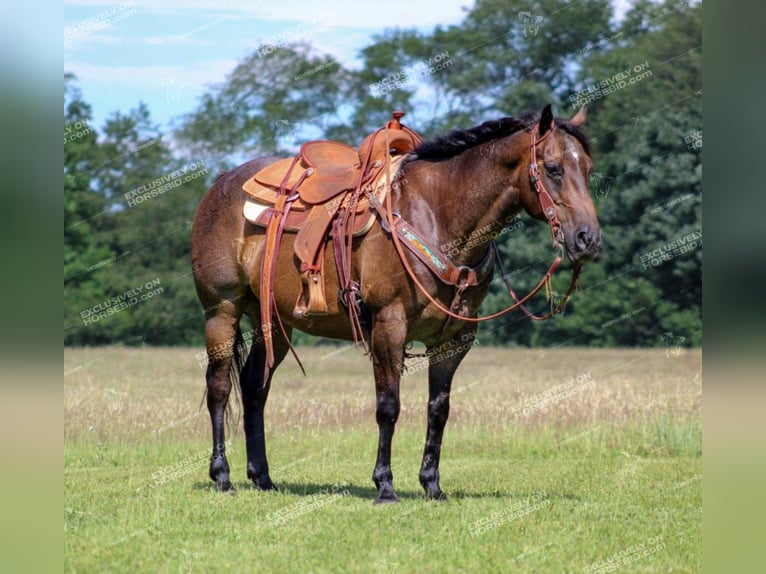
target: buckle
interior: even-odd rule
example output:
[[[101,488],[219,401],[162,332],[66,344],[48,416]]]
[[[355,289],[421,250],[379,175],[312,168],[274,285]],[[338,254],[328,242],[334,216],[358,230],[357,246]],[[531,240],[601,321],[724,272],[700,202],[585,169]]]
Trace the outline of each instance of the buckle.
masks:
[[[530,180],[533,184],[540,180],[539,169],[537,163],[531,163],[529,169],[529,176]]]
[[[381,227],[387,232],[391,232],[391,230],[388,226],[386,221],[382,218],[381,219]],[[401,213],[395,211],[391,213],[392,216],[396,216],[397,218],[401,219]],[[394,222],[394,225],[396,225],[396,222]]]
[[[367,199],[371,207],[376,209],[382,205],[378,198],[372,192],[369,188],[365,188],[364,192]]]
[[[455,276],[454,284],[460,289],[464,289],[476,283],[476,275],[473,269],[464,265],[460,265],[456,270],[457,272]]]
[[[545,210],[545,215],[547,220],[552,220],[556,215],[555,209],[552,207],[550,207]]]
[[[565,245],[565,239],[563,231],[561,227],[557,226],[553,232],[554,240],[560,245]]]

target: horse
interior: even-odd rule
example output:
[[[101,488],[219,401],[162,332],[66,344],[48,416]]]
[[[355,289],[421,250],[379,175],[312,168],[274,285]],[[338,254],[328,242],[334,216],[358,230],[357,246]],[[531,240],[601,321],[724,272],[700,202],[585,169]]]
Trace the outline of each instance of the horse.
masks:
[[[449,246],[449,257],[457,270],[472,270],[487,260],[490,241],[474,240],[524,212],[534,219],[551,222],[551,211],[558,222],[553,241],[575,266],[596,259],[601,246],[601,229],[587,184],[593,166],[590,145],[583,129],[586,115],[584,106],[569,120],[554,117],[549,104],[540,112],[529,112],[519,117],[506,117],[420,143],[401,163],[389,191],[390,208],[433,245]],[[225,416],[232,388],[238,387],[242,406],[247,456],[247,476],[257,489],[274,490],[265,450],[264,411],[274,372],[290,349],[293,330],[340,340],[353,340],[352,323],[344,303],[328,297],[328,314],[310,319],[292,316],[293,306],[301,291],[301,277],[293,251],[294,234],[285,233],[277,254],[274,305],[283,330],[262,326],[259,295],[265,232],[243,218],[243,184],[257,172],[280,158],[269,157],[251,160],[219,176],[198,205],[193,221],[191,260],[197,294],[204,309],[206,346],[209,361],[206,373],[206,401],[212,425],[212,452],[208,473],[217,490],[234,493],[225,448]],[[400,409],[399,387],[408,343],[423,342],[429,356],[427,431],[419,478],[427,499],[447,500],[440,486],[439,468],[443,434],[450,410],[450,392],[453,376],[475,340],[478,310],[489,289],[495,265],[462,290],[455,306],[455,287],[440,281],[429,267],[411,253],[403,253],[382,217],[378,217],[369,232],[353,240],[351,273],[361,287],[359,295],[367,321],[366,339],[374,373],[378,446],[372,479],[377,489],[376,503],[398,502],[390,461],[392,441]],[[328,242],[324,255],[326,293],[338,293],[339,283],[334,264],[333,244]],[[245,313],[252,321],[255,335],[248,354],[239,324]],[[273,369],[266,367],[266,342],[273,344]],[[546,209],[536,188],[546,189],[551,203]]]

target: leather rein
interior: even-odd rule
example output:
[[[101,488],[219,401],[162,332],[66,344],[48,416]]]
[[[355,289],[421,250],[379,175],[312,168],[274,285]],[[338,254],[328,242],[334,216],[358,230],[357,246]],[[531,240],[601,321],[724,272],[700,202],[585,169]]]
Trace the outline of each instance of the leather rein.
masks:
[[[385,208],[369,190],[364,190],[369,202],[381,217],[381,225],[391,236],[395,248],[405,270],[414,283],[432,304],[451,319],[478,323],[499,317],[519,308],[531,319],[539,321],[550,319],[563,309],[576,286],[581,268],[581,263],[574,263],[571,281],[565,294],[554,308],[550,280],[562,260],[561,254],[557,256],[539,283],[525,297],[519,298],[512,288],[502,265],[497,247],[492,240],[486,255],[477,267],[457,266],[441,257],[429,242],[420,236],[391,206],[391,193],[386,194]],[[464,291],[479,284],[489,276],[496,261],[509,293],[515,303],[499,311],[483,317],[463,316],[458,312]],[[530,155],[529,178],[537,195],[542,210],[550,229],[554,244],[563,244],[563,234],[554,201],[544,185],[539,173],[537,162],[536,146],[552,134],[555,129],[554,121],[546,133],[538,139],[539,121],[532,129],[530,137]],[[456,291],[449,308],[432,296],[416,275],[406,257],[404,246],[431,270],[444,284],[455,287]],[[532,313],[523,305],[545,287],[552,310],[541,317]],[[389,168],[388,173],[389,186],[393,183]]]

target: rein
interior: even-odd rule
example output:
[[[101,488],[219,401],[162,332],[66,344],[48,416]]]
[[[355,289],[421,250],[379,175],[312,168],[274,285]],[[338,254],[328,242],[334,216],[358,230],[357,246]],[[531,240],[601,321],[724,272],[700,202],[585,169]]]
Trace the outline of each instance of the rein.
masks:
[[[499,317],[519,308],[532,319],[540,321],[549,319],[562,310],[576,286],[581,267],[579,263],[574,264],[570,285],[558,305],[542,317],[533,314],[523,305],[544,287],[552,301],[550,281],[563,256],[558,255],[536,287],[520,299],[511,287],[503,268],[496,245],[492,242],[487,254],[477,268],[455,265],[450,261],[445,261],[438,256],[436,251],[425,239],[421,238],[401,216],[392,210],[391,193],[387,193],[385,208],[368,189],[366,193],[371,206],[381,215],[381,226],[391,235],[395,248],[405,270],[414,283],[432,304],[451,319],[478,323]],[[491,269],[493,260],[497,262],[505,284],[514,301],[513,305],[484,317],[467,317],[458,313],[463,293],[466,289],[477,285],[487,278]],[[530,139],[530,160],[529,175],[555,243],[563,243],[563,234],[554,201],[542,182],[537,163],[536,146],[553,133],[556,123],[538,140],[539,121],[532,129]],[[433,297],[420,281],[406,258],[404,245],[443,282],[457,289],[449,309]],[[387,172],[388,184],[392,184],[389,163]]]

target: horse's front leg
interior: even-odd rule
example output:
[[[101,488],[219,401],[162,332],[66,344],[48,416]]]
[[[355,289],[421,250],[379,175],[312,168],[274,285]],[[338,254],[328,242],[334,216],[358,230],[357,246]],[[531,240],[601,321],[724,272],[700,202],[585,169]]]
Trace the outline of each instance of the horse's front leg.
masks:
[[[400,410],[399,382],[403,365],[406,331],[406,315],[390,307],[380,312],[375,319],[371,339],[371,349],[376,389],[376,419],[379,429],[379,441],[376,463],[372,478],[378,490],[375,503],[394,502],[400,501],[393,488],[393,476],[390,463],[392,439]]]
[[[439,482],[439,465],[443,433],[449,415],[451,386],[454,373],[472,345],[475,337],[476,323],[470,324],[454,338],[444,344],[428,349],[429,363],[429,399],[427,417],[428,427],[421,469],[419,475],[419,479],[424,489],[427,498],[437,500],[447,500],[446,495],[442,492]]]

